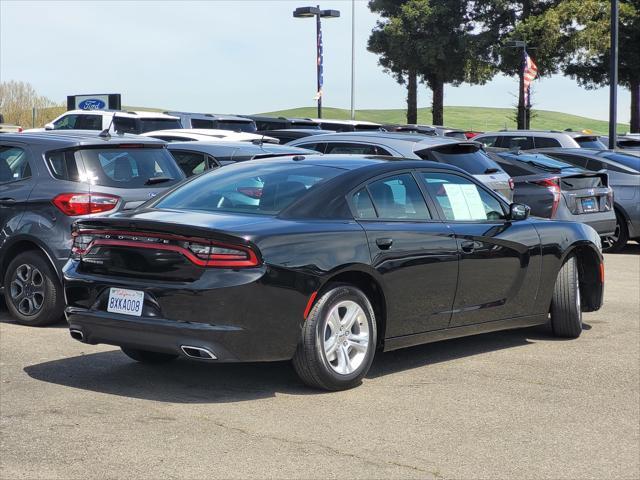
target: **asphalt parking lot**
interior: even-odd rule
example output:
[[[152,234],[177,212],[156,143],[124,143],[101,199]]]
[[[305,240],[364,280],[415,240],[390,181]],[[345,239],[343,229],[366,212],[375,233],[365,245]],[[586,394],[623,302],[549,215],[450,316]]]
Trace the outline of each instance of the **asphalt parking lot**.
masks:
[[[633,244],[622,254],[606,256],[607,283],[604,309],[585,315],[585,330],[578,341],[558,341],[544,327],[491,334],[427,345],[379,355],[362,387],[339,393],[321,393],[304,388],[289,364],[214,365],[182,360],[158,368],[134,363],[113,346],[86,346],[71,339],[64,325],[38,329],[13,324],[3,307],[0,311],[0,478],[280,478],[593,478],[640,479],[640,245]]]

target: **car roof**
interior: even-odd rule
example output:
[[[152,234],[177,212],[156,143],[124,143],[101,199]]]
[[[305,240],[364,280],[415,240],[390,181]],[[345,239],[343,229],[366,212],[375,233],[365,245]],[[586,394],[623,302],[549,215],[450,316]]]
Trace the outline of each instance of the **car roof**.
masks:
[[[399,157],[368,155],[361,155],[329,154],[321,155],[314,152],[313,154],[282,157],[275,157],[259,160],[260,162],[281,163],[304,163],[319,166],[338,168],[345,170],[356,170],[361,168],[387,170],[392,170],[408,168],[434,168],[466,173],[462,169],[448,164],[426,160],[410,159]]]
[[[588,133],[576,131],[540,130],[503,130],[499,131],[485,132],[477,136],[494,136],[499,135],[506,136],[529,135],[537,135],[551,138],[564,135],[572,138],[589,137],[597,137],[598,135],[594,133]]]
[[[419,143],[425,148],[447,144],[468,143],[472,144],[477,142],[469,141],[465,141],[458,139],[445,137],[431,136],[427,136],[422,134],[409,132],[364,131],[362,132],[341,132],[328,134],[316,135],[309,139],[310,142],[331,141],[346,141],[350,140],[357,141],[367,141],[376,143],[376,140],[385,140],[395,142]]]
[[[343,120],[339,119],[321,118],[314,118],[310,120],[312,120],[318,123],[331,123],[347,125],[363,125],[378,126],[382,126],[381,124],[373,122],[361,120]]]
[[[60,147],[69,146],[95,145],[110,144],[135,143],[154,144],[162,145],[166,142],[153,138],[132,134],[113,134],[108,137],[100,137],[100,132],[92,130],[54,130],[50,131],[38,132],[4,133],[0,139],[24,143],[43,144],[53,144]]]
[[[253,121],[246,117],[228,114],[222,114],[200,113],[192,112],[170,111],[166,111],[165,114],[172,115],[182,115],[196,118],[200,118],[216,120],[231,120],[239,122],[247,123],[251,123]]]
[[[240,149],[248,154],[252,153],[256,154],[265,153],[273,154],[282,153],[298,153],[302,154],[317,153],[312,150],[285,145],[271,144],[266,143],[262,144],[255,144],[248,142],[218,141],[212,142],[205,141],[194,142],[185,141],[187,142],[172,142],[167,145],[170,150],[179,149],[193,150],[207,153],[211,153],[215,151],[230,150],[236,150]]]
[[[59,116],[70,114],[89,114],[113,116],[114,115],[131,118],[144,118],[165,119],[178,120],[179,118],[162,112],[144,111],[134,111],[114,110],[110,109],[104,110],[86,110],[77,109],[73,110],[68,110]]]

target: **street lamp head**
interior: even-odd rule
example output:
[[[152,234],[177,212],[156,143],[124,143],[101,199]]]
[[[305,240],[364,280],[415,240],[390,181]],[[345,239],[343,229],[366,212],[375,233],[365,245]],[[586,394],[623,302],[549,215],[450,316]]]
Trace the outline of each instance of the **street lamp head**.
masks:
[[[322,10],[319,15],[323,18],[336,18],[340,17],[340,11],[336,10],[332,10],[331,9],[327,10]]]
[[[321,14],[321,10],[317,7],[300,7],[295,9],[293,13],[293,17],[298,18],[308,18],[316,16]]]

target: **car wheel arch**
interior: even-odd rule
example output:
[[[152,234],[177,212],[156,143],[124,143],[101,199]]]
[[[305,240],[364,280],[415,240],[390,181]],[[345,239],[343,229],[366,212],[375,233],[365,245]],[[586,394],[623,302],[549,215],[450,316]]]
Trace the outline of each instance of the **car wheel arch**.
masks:
[[[362,269],[350,269],[337,272],[326,278],[318,289],[318,294],[316,298],[320,298],[323,293],[336,284],[347,284],[358,288],[366,294],[373,307],[376,319],[376,327],[378,334],[377,348],[382,348],[385,336],[387,315],[387,304],[382,283],[372,273]]]
[[[603,257],[599,250],[591,243],[581,242],[573,245],[565,251],[561,264],[562,266],[570,256],[575,256],[577,260],[580,290],[580,294],[583,301],[583,311],[588,312],[597,310],[601,307],[604,284],[601,277],[601,264],[603,264]]]
[[[43,253],[53,270],[60,281],[60,272],[55,263],[51,254],[45,246],[35,239],[27,238],[16,238],[11,243],[3,248],[3,254],[0,260],[0,271],[3,272],[2,276],[4,277],[4,272],[11,261],[18,254],[28,251],[37,251]],[[1,282],[4,279],[0,279]]]

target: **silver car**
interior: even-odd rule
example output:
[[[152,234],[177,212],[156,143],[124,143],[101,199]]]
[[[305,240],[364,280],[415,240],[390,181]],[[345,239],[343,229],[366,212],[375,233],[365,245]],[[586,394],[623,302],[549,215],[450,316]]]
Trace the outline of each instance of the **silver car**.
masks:
[[[475,136],[472,140],[482,143],[485,148],[495,150],[502,150],[517,149],[526,150],[546,148],[582,148],[601,149],[608,148],[602,142],[597,135],[584,131],[579,132],[573,131],[557,131],[551,130],[547,131],[525,130],[506,130],[497,132],[488,132]]]
[[[440,136],[428,136],[412,133],[390,132],[345,132],[307,137],[289,142],[288,145],[310,149],[325,154],[358,154],[381,155],[404,158],[429,160],[453,165],[463,169],[493,190],[501,194],[510,202],[513,197],[513,181],[495,161],[488,157],[479,143],[472,141],[466,141]]]
[[[614,196],[614,207],[616,215],[616,226],[615,233],[603,238],[603,250],[610,252],[616,252],[621,250],[626,244],[628,240],[640,241],[640,157],[618,151],[604,150],[570,149],[544,149],[545,154],[577,166],[591,171],[606,172],[609,178],[609,185],[613,188]]]

